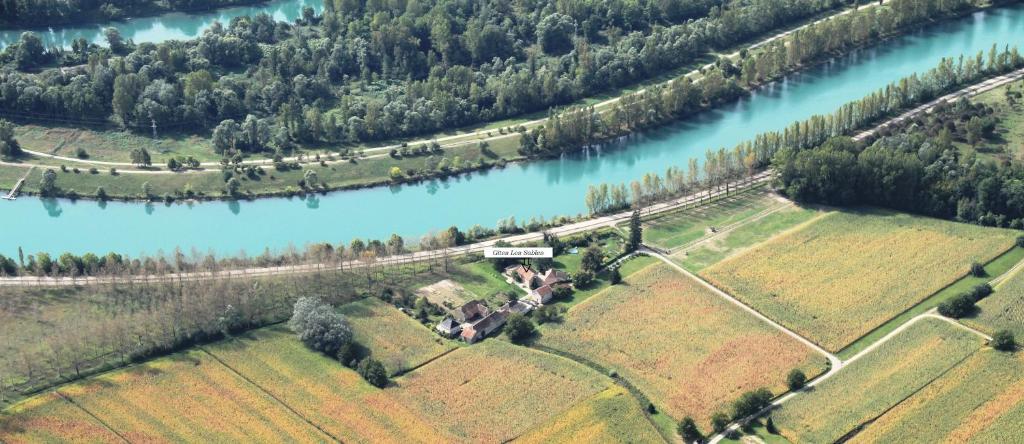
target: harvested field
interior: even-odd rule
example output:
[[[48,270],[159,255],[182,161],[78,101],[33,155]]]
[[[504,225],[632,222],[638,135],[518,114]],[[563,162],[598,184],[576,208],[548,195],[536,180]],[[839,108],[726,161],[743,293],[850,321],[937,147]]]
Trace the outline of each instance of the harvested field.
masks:
[[[608,388],[611,381],[589,368],[564,358],[495,340],[488,340],[474,346],[460,349],[396,380],[397,389],[387,389],[399,405],[408,406],[416,415],[450,431],[460,441],[496,443],[510,440],[560,415],[574,405]]]
[[[579,356],[621,374],[664,411],[678,420],[690,415],[706,430],[712,413],[722,410],[742,392],[764,386],[778,393],[784,390],[785,375],[793,368],[800,367],[810,376],[820,374],[826,359],[785,334],[774,329],[727,301],[713,294],[703,286],[663,264],[657,264],[636,273],[624,285],[614,286],[570,310],[561,324],[545,324],[539,344]]]
[[[355,340],[360,344],[368,348],[374,357],[384,363],[386,370],[392,374],[402,372],[425,362],[453,348],[453,344],[432,333],[427,327],[388,304],[371,297],[342,306],[339,311],[346,316],[352,327]]]
[[[850,443],[982,442],[1008,442],[1024,428],[1024,355],[999,352],[991,349],[980,350],[951,371],[891,410],[854,437]]]
[[[973,261],[985,263],[1012,247],[1016,234],[1009,230],[987,228],[879,210],[833,213],[739,255],[719,263],[701,272],[711,282],[759,311],[830,350],[836,351],[965,275]]]
[[[111,428],[132,442],[174,441],[183,442],[240,442],[245,441],[278,442],[284,441],[317,442],[327,438],[258,388],[246,381],[202,351],[190,351],[93,378],[83,382],[58,389],[75,403],[98,417]]]
[[[31,443],[89,442],[94,443],[117,443],[122,442],[120,438],[84,411],[65,400],[56,393],[51,392],[25,401],[13,407],[8,411],[0,415],[0,442],[12,444]]]
[[[562,413],[548,423],[534,429],[515,441],[519,443],[606,443],[610,444],[628,442],[654,443],[664,441],[644,414],[642,408],[633,396],[624,388],[616,386],[606,390]]]
[[[1024,340],[1024,268],[997,286],[994,293],[977,304],[978,311],[975,315],[963,320],[966,324],[990,333],[1004,329],[1012,331],[1019,342]]]
[[[416,291],[416,295],[420,297],[425,297],[433,304],[449,309],[460,307],[471,300],[476,299],[476,295],[471,292],[458,283],[449,279],[445,279],[433,284],[422,287]]]
[[[209,352],[269,393],[293,408],[296,412],[344,442],[436,442],[454,439],[431,426],[432,418],[417,414],[390,396],[390,390],[380,390],[363,381],[359,375],[330,358],[310,351],[286,329],[277,327],[255,331],[245,338],[216,344],[207,348]]]
[[[823,443],[835,441],[915,394],[977,351],[984,343],[980,337],[940,319],[928,317],[920,320],[868,354],[845,367],[834,376],[817,385],[813,390],[803,393],[784,404],[773,415],[776,425],[785,436],[795,443]]]

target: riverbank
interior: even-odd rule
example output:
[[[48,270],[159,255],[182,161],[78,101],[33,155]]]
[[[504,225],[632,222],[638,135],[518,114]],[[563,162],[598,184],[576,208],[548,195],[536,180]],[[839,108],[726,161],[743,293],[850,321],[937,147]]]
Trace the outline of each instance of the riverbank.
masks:
[[[484,171],[510,163],[551,159],[557,155],[524,156],[518,149],[521,131],[543,126],[545,118],[518,126],[518,131],[506,130],[480,132],[475,139],[464,136],[409,142],[364,150],[361,156],[344,157],[327,153],[313,154],[285,159],[280,164],[288,168],[273,168],[273,160],[248,160],[235,167],[233,175],[238,179],[238,193],[229,194],[224,173],[213,169],[218,163],[204,162],[201,169],[176,172],[158,169],[135,170],[126,162],[110,162],[76,159],[35,152],[39,156],[51,156],[40,161],[54,169],[66,163],[66,171],[58,170],[58,186],[63,189],[56,196],[93,199],[100,198],[100,187],[108,199],[131,201],[151,201],[247,199],[288,196],[358,189],[387,185],[418,184],[468,173]],[[862,45],[852,46],[796,66],[788,67],[774,77],[750,84],[740,96],[772,87],[771,81],[826,63],[839,56],[861,50],[866,46],[876,46],[894,37],[937,22],[933,21],[908,27],[892,35],[881,36]],[[392,155],[405,147],[415,147],[430,143],[441,145],[432,155],[407,157]],[[746,57],[756,57],[769,41],[785,38],[795,31],[790,30],[754,44]],[[624,95],[594,105],[594,111],[600,115],[612,111]],[[703,103],[700,112],[686,114],[681,121],[701,118],[701,114],[719,108],[719,104]],[[699,82],[709,64],[680,77]],[[30,180],[26,194],[38,194],[38,180]],[[607,141],[622,137],[622,133],[611,132],[602,136]],[[317,182],[310,187],[307,178],[311,170]],[[0,173],[0,186],[6,183],[3,178],[15,175]],[[972,9],[950,16],[955,17],[973,13]],[[741,59],[738,52],[727,57],[735,61]],[[653,125],[629,131],[651,131]],[[143,191],[146,183],[152,191],[147,196]],[[734,102],[735,97],[725,97],[724,103]],[[117,168],[117,175],[110,174],[110,168]],[[676,121],[658,121],[657,126]],[[9,164],[0,168],[26,166]],[[74,174],[74,164],[82,164]],[[90,168],[96,168],[95,173],[87,174]],[[667,85],[679,79],[661,84]],[[836,15],[848,14],[849,10]],[[866,5],[861,8],[877,7]]]
[[[59,17],[43,16],[37,10],[30,13],[15,15],[6,15],[0,19],[0,32],[7,31],[14,31],[51,32],[52,27],[74,25],[104,25],[113,26],[131,18],[147,18],[170,13],[196,13],[213,11],[224,8],[242,6],[266,5],[269,0],[208,0],[201,5],[190,5],[184,8],[178,8],[172,7],[171,3],[159,1],[137,2],[128,2],[129,9],[114,8],[110,9],[99,8],[92,10],[67,11],[67,14]]]

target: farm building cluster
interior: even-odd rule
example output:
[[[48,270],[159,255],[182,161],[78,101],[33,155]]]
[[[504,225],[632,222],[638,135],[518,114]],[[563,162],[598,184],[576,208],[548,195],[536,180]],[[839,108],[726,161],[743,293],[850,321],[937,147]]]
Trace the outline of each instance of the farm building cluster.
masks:
[[[507,301],[496,310],[490,309],[483,301],[475,299],[453,309],[448,310],[449,316],[445,317],[435,328],[439,333],[449,337],[458,337],[468,343],[477,342],[500,328],[513,313],[525,314],[551,301],[556,287],[568,285],[569,277],[565,272],[553,269],[549,269],[542,273],[538,272],[527,266],[517,264],[506,269],[504,273],[512,283],[527,291],[526,298]]]

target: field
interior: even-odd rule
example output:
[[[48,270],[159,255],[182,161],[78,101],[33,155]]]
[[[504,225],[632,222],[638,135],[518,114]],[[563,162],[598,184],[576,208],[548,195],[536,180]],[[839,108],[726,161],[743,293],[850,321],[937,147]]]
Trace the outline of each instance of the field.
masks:
[[[346,316],[352,327],[355,340],[369,349],[373,357],[383,362],[389,373],[399,373],[421,364],[453,348],[452,344],[443,340],[417,321],[378,299],[371,297],[342,306],[339,311]]]
[[[812,209],[793,205],[780,208],[773,212],[737,224],[727,231],[719,233],[675,251],[671,256],[673,261],[689,271],[696,273],[729,257],[740,253],[787,230],[792,229],[827,213]]]
[[[506,301],[505,297],[494,297],[498,292],[509,292],[522,296],[524,291],[507,282],[502,274],[494,269],[491,260],[482,260],[465,264],[458,264],[450,270],[451,280],[457,283],[474,295],[476,299],[486,300],[494,309]]]
[[[560,415],[572,406],[605,390],[611,385],[611,381],[587,367],[563,358],[496,340],[488,340],[479,344],[457,350],[395,380],[398,389],[388,389],[400,405],[406,406],[417,413],[417,417],[428,418],[436,425],[448,430],[462,442],[504,442],[521,435],[534,427]]]
[[[942,320],[929,317],[918,321],[887,342],[845,367],[834,376],[820,383],[812,390],[793,398],[773,414],[775,423],[785,436],[794,442],[822,443],[835,441],[866,422],[875,418],[914,394],[978,350],[982,344],[982,338]]]
[[[955,368],[888,412],[853,438],[850,443],[972,442],[1013,442],[1024,427],[1024,355],[999,352],[991,349],[982,349]]]
[[[59,389],[60,393],[71,399],[75,404],[97,416],[107,425],[131,441],[239,441],[246,440],[315,442],[325,439],[323,435],[269,396],[202,351],[190,351],[107,374]]]
[[[708,236],[712,233],[710,227],[721,230],[766,212],[776,210],[786,205],[786,201],[780,199],[762,188],[731,196],[700,207],[655,216],[643,222],[645,244],[667,250],[671,250],[685,246]]]
[[[995,293],[977,303],[978,311],[974,316],[962,320],[967,324],[990,333],[1004,329],[1012,331],[1019,342],[1024,341],[1024,270],[1019,270],[997,286]]]
[[[420,288],[416,290],[417,297],[424,297],[432,303],[447,308],[455,308],[463,305],[473,299],[477,299],[476,295],[470,292],[460,284],[449,279],[445,279]]]
[[[292,408],[300,415],[323,429],[332,436],[345,442],[437,442],[452,438],[430,425],[430,419],[416,414],[390,397],[387,390],[382,391],[367,384],[354,372],[341,366],[337,361],[309,351],[293,334],[282,328],[270,328],[256,331],[244,338],[205,347],[212,354],[250,381]]]
[[[785,375],[793,368],[800,367],[810,376],[818,374],[826,360],[788,336],[775,330],[666,265],[660,264],[648,267],[629,278],[626,285],[614,286],[569,310],[562,324],[545,324],[539,344],[581,357],[617,372],[634,385],[658,407],[676,419],[692,415],[706,431],[710,415],[723,409],[742,392],[763,386],[769,387],[776,393],[782,392]]]
[[[123,442],[120,438],[83,410],[75,406],[54,392],[24,401],[8,411],[9,416],[0,416],[0,441],[11,444],[32,443],[89,442],[96,443],[110,443]]]
[[[1012,247],[1015,236],[1013,232],[877,210],[858,212],[836,212],[706,269],[703,273],[711,282],[759,311],[830,350],[838,350],[895,316],[965,275],[973,261],[985,263]]]
[[[617,443],[630,442],[653,443],[664,440],[645,417],[642,408],[626,389],[616,386],[606,390],[562,413],[548,423],[538,427],[516,440],[517,443],[530,444],[539,444],[556,442],[569,443]]]

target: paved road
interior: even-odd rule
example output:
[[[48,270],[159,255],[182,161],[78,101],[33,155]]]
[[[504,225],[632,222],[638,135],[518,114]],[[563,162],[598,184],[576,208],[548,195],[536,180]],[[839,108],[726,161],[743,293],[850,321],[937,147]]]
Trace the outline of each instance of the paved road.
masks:
[[[220,162],[202,162],[199,169],[184,170],[176,172],[163,169],[136,169],[135,165],[128,162],[117,162],[82,159],[23,149],[27,153],[42,158],[107,168],[112,167],[119,168],[119,173],[132,174],[181,174],[210,172],[204,168],[219,168]],[[404,142],[408,147],[435,142],[441,143],[443,148],[451,148],[486,141],[491,142],[496,140],[520,136],[517,132],[493,135],[498,128],[477,130],[438,138],[429,138]],[[792,34],[799,30],[830,19],[851,13],[854,9],[846,9],[828,17],[779,33],[755,43],[745,49],[749,50],[755,49]],[[363,158],[387,157],[389,150],[402,148],[402,143],[364,149],[363,153],[377,153]],[[508,127],[516,127],[523,126],[529,129],[543,124],[547,121],[547,117],[517,124],[509,124]],[[621,95],[592,105],[600,111],[619,102],[623,96]],[[268,159],[243,160],[242,165],[272,165],[274,160]],[[715,63],[709,63],[684,75],[687,79],[699,76],[701,71],[713,67]],[[740,50],[724,56],[732,59],[739,58]],[[857,7],[861,9],[875,7],[880,3],[870,3]],[[299,156],[284,158],[285,162],[299,162]],[[22,167],[26,164],[1,162],[2,165]],[[348,162],[340,159],[326,162],[331,163]],[[647,88],[642,88],[632,93],[642,93]],[[315,153],[305,156],[307,160],[314,157]],[[460,139],[467,139],[458,142],[442,143]],[[677,80],[673,79],[663,83],[667,85]],[[322,159],[329,153],[321,153]]]

